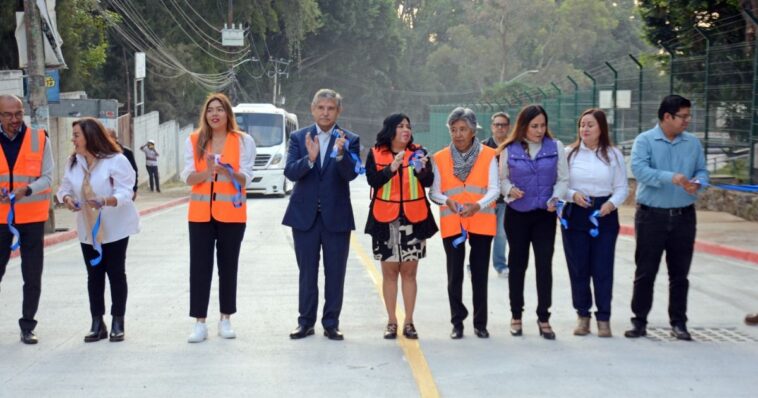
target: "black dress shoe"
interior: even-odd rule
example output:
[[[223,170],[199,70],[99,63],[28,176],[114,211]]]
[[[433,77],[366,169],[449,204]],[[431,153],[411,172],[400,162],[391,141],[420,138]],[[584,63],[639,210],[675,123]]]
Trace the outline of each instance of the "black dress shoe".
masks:
[[[91,330],[88,333],[84,338],[84,342],[95,342],[104,339],[108,338],[108,332],[102,317],[94,317],[92,320]]]
[[[398,336],[397,335],[398,324],[388,323],[385,329],[384,334],[384,339],[394,339]]]
[[[33,345],[38,343],[38,340],[36,336],[33,331],[21,331],[20,340],[25,344]]]
[[[344,336],[343,335],[339,330],[338,328],[327,328],[325,329],[324,330],[324,336],[331,340],[344,340]]]
[[[314,334],[314,328],[312,327],[307,327],[302,325],[298,325],[298,327],[292,331],[289,335],[291,339],[301,339]]]
[[[637,338],[641,337],[646,336],[646,326],[638,323],[633,322],[632,327],[632,329],[628,330],[624,333],[624,336],[628,338]]]
[[[459,339],[463,338],[463,327],[461,326],[454,326],[451,332],[450,337],[452,339]]]
[[[670,333],[671,335],[672,336],[679,340],[691,341],[692,339],[691,335],[688,331],[685,325],[673,325]]]
[[[413,323],[409,323],[404,325],[403,330],[403,334],[406,338],[411,339],[418,339],[418,335],[414,325]]]
[[[123,341],[125,336],[124,329],[124,316],[113,316],[111,331],[110,336],[110,342],[118,342]]]
[[[478,329],[480,328],[475,328],[474,331],[475,335],[480,338],[488,338],[490,337],[489,333],[486,328]]]

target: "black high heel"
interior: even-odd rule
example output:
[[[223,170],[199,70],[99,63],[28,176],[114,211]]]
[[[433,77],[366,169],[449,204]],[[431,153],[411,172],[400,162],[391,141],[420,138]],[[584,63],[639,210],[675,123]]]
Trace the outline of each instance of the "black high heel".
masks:
[[[549,323],[550,322],[545,322],[543,323],[538,321],[539,332],[541,336],[545,339],[550,340],[554,340],[556,336]]]
[[[108,338],[108,332],[102,317],[93,317],[92,322],[91,329],[87,335],[85,335],[84,340],[85,343],[92,342],[96,342],[100,340]]]
[[[513,336],[521,336],[522,334],[522,323],[521,319],[511,319],[510,328],[510,334]]]

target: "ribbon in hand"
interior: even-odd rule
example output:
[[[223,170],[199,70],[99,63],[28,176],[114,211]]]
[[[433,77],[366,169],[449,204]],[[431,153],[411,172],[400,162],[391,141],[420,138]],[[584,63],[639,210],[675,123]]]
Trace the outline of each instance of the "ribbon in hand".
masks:
[[[92,236],[93,246],[94,250],[98,253],[98,257],[90,260],[90,265],[94,267],[100,263],[102,259],[102,252],[103,252],[101,243],[98,241],[97,236],[99,232],[101,221],[102,210],[102,206],[100,206],[95,224],[94,224],[91,232]],[[97,199],[99,205],[101,199]],[[78,201],[76,204],[78,208],[79,206]],[[104,204],[104,200],[102,203]]]
[[[240,183],[234,178],[234,168],[229,163],[221,162],[221,155],[216,155],[215,158],[217,164],[225,168],[229,172],[231,181],[236,191],[236,192],[233,198],[233,204],[234,208],[240,208],[242,205],[242,187]]]
[[[563,211],[565,207],[566,203],[565,201],[561,201],[559,200],[555,202],[556,212],[556,214],[558,218],[563,229],[568,229],[568,220],[566,220],[563,216]]]
[[[594,238],[598,236],[599,234],[599,222],[597,218],[602,216],[601,215],[599,210],[595,210],[590,214],[589,219],[589,220],[594,226],[595,227],[589,230],[589,234]]]
[[[344,136],[345,140],[344,147],[343,147],[346,153],[349,154],[355,163],[354,171],[358,174],[365,174],[365,169],[362,165],[360,158],[357,154],[349,151],[350,141],[346,134]],[[338,152],[336,144],[332,149],[330,156],[331,158],[335,158],[338,156]],[[340,134],[337,129],[333,129],[331,134],[336,139],[340,138]]]
[[[463,243],[466,241],[468,234],[462,223],[460,224],[461,228],[461,235],[452,242],[453,246],[453,247],[457,248]],[[462,205],[461,204],[457,204],[457,212],[460,213],[464,209]]]
[[[419,170],[423,169],[424,165],[421,160],[424,156],[424,152],[421,150],[416,150],[412,155],[409,161],[409,163],[415,170]]]
[[[14,193],[9,194],[7,189],[3,187],[2,192],[3,196],[8,196],[10,204],[10,208],[7,217],[7,222],[8,228],[10,232],[13,236],[10,247],[11,251],[17,250],[20,246],[20,234],[13,224],[15,211],[14,207],[16,198]]]

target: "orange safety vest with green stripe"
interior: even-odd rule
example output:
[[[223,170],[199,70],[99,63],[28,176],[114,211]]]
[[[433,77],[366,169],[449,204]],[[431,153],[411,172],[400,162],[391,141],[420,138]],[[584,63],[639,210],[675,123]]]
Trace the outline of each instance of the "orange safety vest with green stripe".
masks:
[[[0,189],[11,191],[11,174],[13,181],[13,189],[26,186],[38,179],[42,175],[43,157],[47,136],[42,128],[35,132],[27,126],[21,145],[18,156],[11,173],[4,151],[0,150]],[[14,224],[22,224],[47,221],[50,204],[50,195],[51,191],[49,188],[39,192],[34,192],[29,196],[25,196],[17,201],[14,206]],[[2,203],[0,207],[0,224],[7,224],[7,216],[10,209],[10,203]]]
[[[403,162],[399,169],[388,182],[374,192],[372,214],[378,222],[388,223],[397,219],[400,215],[401,204],[404,216],[410,223],[417,223],[426,219],[429,214],[426,202],[425,190],[416,176],[414,167],[408,163],[414,151],[406,150],[404,156]],[[379,149],[373,147],[372,152],[378,172],[390,166],[394,159],[393,153],[385,148]]]
[[[246,203],[243,190],[242,206],[238,208],[233,207],[233,198],[237,192],[230,178],[223,174],[215,174],[213,178],[193,185],[190,197],[188,220],[192,222],[209,222],[212,216],[217,221],[233,223],[246,223]],[[227,136],[221,156],[221,161],[230,164],[237,173],[240,168],[240,158],[241,138],[237,132],[229,132]],[[199,160],[194,156],[195,171],[200,172],[205,171],[208,166],[204,157]],[[194,155],[199,135],[197,131],[192,133],[190,137]]]
[[[454,176],[452,155],[448,147],[441,150],[434,155],[434,161],[440,175],[440,191],[449,198],[461,204],[474,203],[481,199],[486,194],[489,183],[489,170],[492,159],[496,156],[495,150],[482,144],[478,157],[465,182],[463,182]],[[440,207],[441,236],[444,238],[461,234],[461,225],[470,233],[491,236],[495,236],[497,226],[495,200],[487,206],[481,209],[472,216],[463,218],[444,205]]]

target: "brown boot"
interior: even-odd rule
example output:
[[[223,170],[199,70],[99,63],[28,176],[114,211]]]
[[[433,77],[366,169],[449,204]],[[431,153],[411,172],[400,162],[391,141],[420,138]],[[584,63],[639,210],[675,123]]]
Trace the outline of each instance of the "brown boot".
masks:
[[[610,327],[610,322],[608,321],[597,321],[597,325],[598,331],[597,333],[598,337],[612,337],[612,335]]]
[[[758,313],[754,313],[752,314],[748,314],[745,318],[745,323],[749,325],[758,325]]]
[[[577,320],[577,325],[574,330],[573,334],[579,336],[584,336],[590,334],[590,317],[583,317],[579,316]]]

